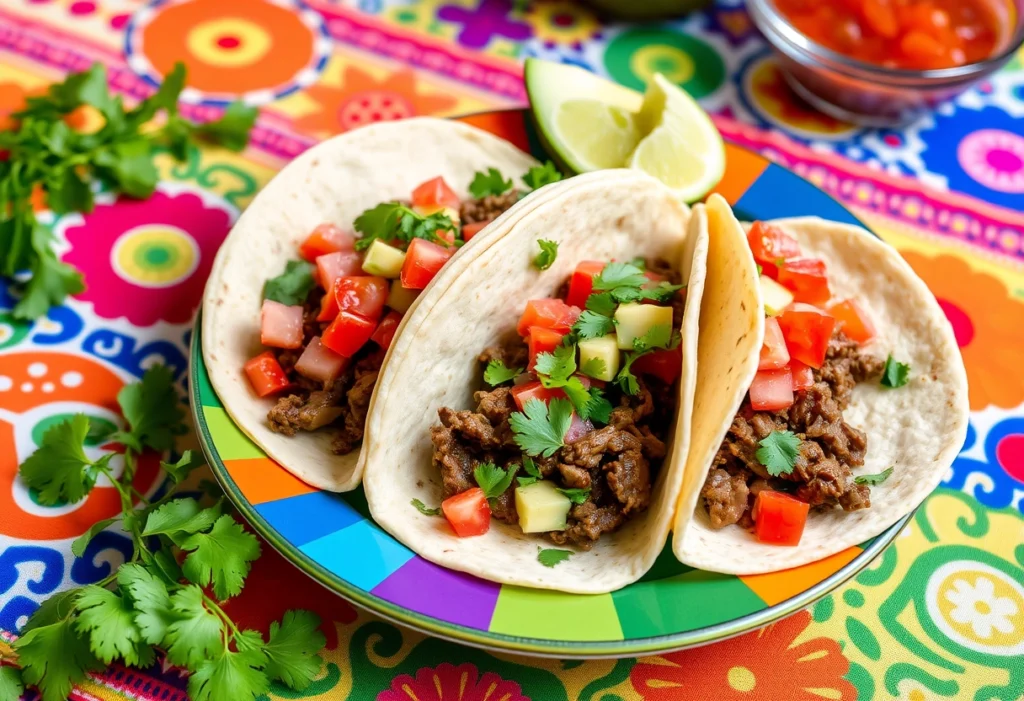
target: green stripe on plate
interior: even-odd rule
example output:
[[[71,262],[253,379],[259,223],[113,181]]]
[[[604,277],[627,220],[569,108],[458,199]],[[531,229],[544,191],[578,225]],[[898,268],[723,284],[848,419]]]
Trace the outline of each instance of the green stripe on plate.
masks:
[[[545,590],[537,590],[507,585],[502,585],[489,629],[491,633],[564,641],[618,641],[623,639],[623,634],[611,595],[575,595]]]
[[[766,604],[736,576],[694,570],[684,574],[656,581],[639,582],[611,594],[626,640],[661,635],[668,631],[683,632],[727,622],[766,608]]]
[[[233,460],[266,457],[264,452],[254,443],[236,426],[223,408],[207,406],[204,412],[204,417],[217,452],[222,460]]]
[[[201,361],[193,364],[195,371],[193,381],[197,383],[198,391],[201,405],[205,407],[221,407],[223,406],[217,395],[211,385],[205,362]]]

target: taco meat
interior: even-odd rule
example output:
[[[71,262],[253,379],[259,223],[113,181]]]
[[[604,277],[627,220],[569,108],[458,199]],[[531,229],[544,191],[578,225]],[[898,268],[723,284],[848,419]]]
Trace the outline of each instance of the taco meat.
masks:
[[[796,392],[793,404],[786,409],[770,412],[752,410],[749,395],[735,417],[704,484],[702,495],[713,527],[721,528],[735,523],[748,528],[754,524],[750,513],[758,493],[765,489],[788,492],[814,507],[853,511],[871,506],[869,488],[854,481],[852,469],[863,465],[867,446],[867,436],[844,421],[843,412],[857,383],[880,377],[885,362],[865,353],[839,330],[830,339],[823,367],[814,371],[814,384],[807,389]],[[800,441],[795,463],[791,472],[773,476],[757,458],[758,445],[772,432],[791,431]]]
[[[460,210],[460,219],[465,224],[473,224],[481,222],[488,222],[496,218],[512,207],[520,199],[520,192],[514,189],[499,195],[487,195],[481,198],[467,200],[461,203]]]

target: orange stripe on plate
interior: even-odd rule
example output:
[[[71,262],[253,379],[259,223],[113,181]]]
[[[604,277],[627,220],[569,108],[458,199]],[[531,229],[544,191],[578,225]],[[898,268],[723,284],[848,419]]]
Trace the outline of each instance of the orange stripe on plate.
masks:
[[[226,469],[242,493],[249,502],[254,505],[318,491],[301,481],[269,458],[253,458],[224,461]]]
[[[739,578],[768,605],[773,606],[798,594],[829,577],[862,553],[861,548],[855,546],[823,559],[800,567],[764,574],[743,576]]]
[[[726,169],[723,178],[714,191],[724,197],[730,205],[734,205],[750,187],[761,175],[770,163],[767,159],[753,152],[726,142],[725,146],[726,156]]]
[[[530,153],[530,145],[526,130],[524,120],[528,118],[521,112],[516,110],[499,111],[476,114],[460,117],[455,120],[474,126],[506,140],[525,152]]]

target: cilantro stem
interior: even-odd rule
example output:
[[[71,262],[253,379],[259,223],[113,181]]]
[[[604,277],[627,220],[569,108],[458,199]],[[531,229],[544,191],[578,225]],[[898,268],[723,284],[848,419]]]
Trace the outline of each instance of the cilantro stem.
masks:
[[[239,636],[240,632],[233,620],[225,613],[218,603],[204,592],[203,597],[204,604],[216,614],[229,628],[232,636]],[[228,639],[226,637],[223,642],[226,650],[228,646]]]

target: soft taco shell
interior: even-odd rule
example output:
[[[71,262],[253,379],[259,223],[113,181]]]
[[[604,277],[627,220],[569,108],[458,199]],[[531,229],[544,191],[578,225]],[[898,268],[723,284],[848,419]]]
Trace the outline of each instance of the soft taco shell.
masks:
[[[266,185],[244,212],[219,251],[206,288],[203,310],[203,355],[213,387],[236,425],[278,463],[308,484],[326,491],[349,491],[360,484],[366,446],[347,455],[336,456],[330,451],[331,429],[286,436],[270,431],[266,417],[275,400],[256,398],[244,374],[243,363],[263,350],[259,340],[259,323],[264,281],[282,272],[286,261],[297,257],[297,246],[318,224],[328,221],[348,229],[360,213],[383,202],[408,199],[416,185],[441,175],[461,198],[469,197],[467,189],[476,171],[494,167],[515,179],[538,162],[506,141],[471,126],[446,120],[419,118],[364,127],[327,140],[292,161]],[[480,246],[486,247],[488,236],[497,223],[531,207],[531,196],[477,235],[453,260]]]
[[[758,543],[748,531],[734,526],[712,530],[704,507],[696,505],[712,460],[744,396],[725,392],[717,402],[713,399],[720,389],[699,365],[695,415],[703,405],[717,420],[717,430],[696,431],[673,546],[679,560],[696,568],[734,574],[755,574],[800,566],[834,554],[876,536],[919,505],[936,488],[964,442],[968,421],[967,377],[952,329],[931,292],[893,248],[859,227],[812,218],[772,221],[798,239],[804,254],[826,260],[834,299],[855,298],[868,310],[879,334],[863,350],[883,358],[891,352],[898,361],[910,363],[910,383],[898,389],[886,389],[876,382],[859,383],[843,418],[868,436],[867,456],[857,474],[872,474],[894,466],[893,474],[882,484],[871,487],[871,508],[846,513],[840,509],[810,514],[799,546],[783,547]],[[711,244],[706,302],[720,283],[723,272],[716,239],[746,237],[733,218],[723,231],[724,216],[710,226]],[[714,344],[724,353],[740,329],[729,327],[716,332],[702,314],[699,359]],[[747,268],[733,304],[760,305],[758,285],[750,274],[753,258],[743,258]],[[730,357],[732,362],[756,367],[760,344]]]
[[[633,582],[650,568],[664,545],[672,521],[690,435],[689,422],[694,388],[698,314],[703,287],[707,248],[706,223],[702,213],[693,217],[659,182],[639,172],[621,170],[588,174],[549,188],[555,194],[494,236],[489,248],[478,247],[439,275],[434,287],[409,315],[407,331],[391,348],[367,426],[367,466],[363,481],[369,507],[377,523],[420,555],[440,565],[502,583],[579,593],[605,593]],[[518,528],[494,520],[485,536],[457,538],[443,518],[423,516],[409,504],[414,498],[434,506],[442,500],[441,476],[433,464],[429,428],[438,422],[439,407],[468,408],[473,406],[473,391],[482,385],[478,353],[511,334],[527,300],[552,296],[581,260],[627,260],[636,256],[659,257],[675,262],[688,288],[682,328],[683,370],[680,378],[678,411],[668,454],[659,473],[650,508],[616,533],[604,535],[589,552],[578,552],[552,569],[537,561],[538,549],[555,546],[536,534],[523,534]],[[532,265],[539,237],[559,242],[558,257],[550,269],[538,272]]]

